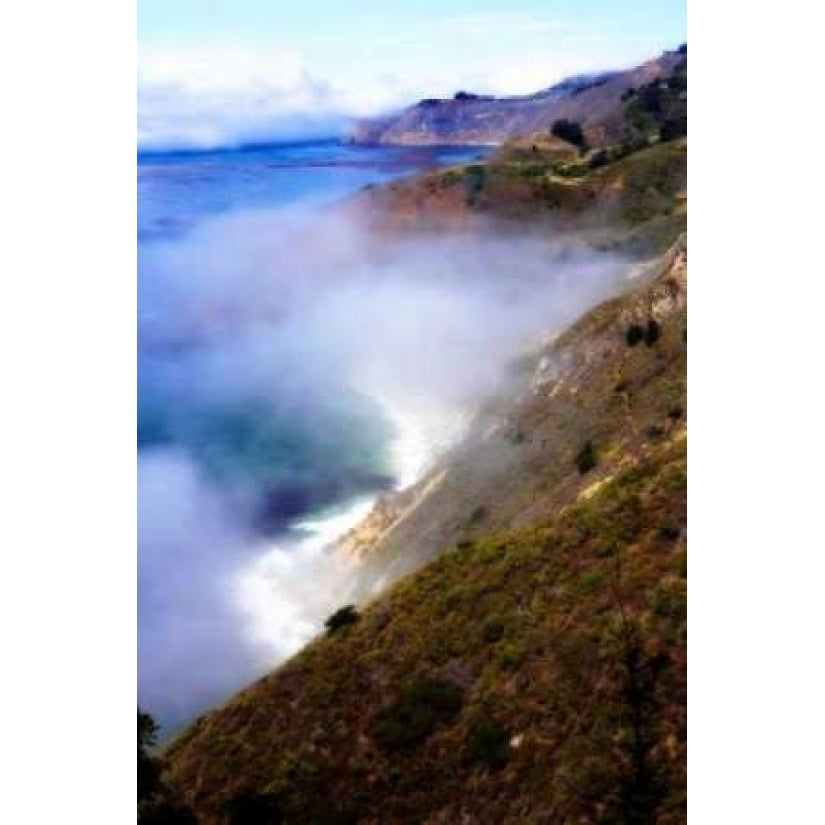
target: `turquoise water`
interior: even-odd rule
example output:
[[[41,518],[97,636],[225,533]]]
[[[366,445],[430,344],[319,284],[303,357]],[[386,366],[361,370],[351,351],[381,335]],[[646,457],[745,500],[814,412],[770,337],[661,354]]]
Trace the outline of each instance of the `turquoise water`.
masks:
[[[332,610],[352,601],[353,570],[323,548],[364,513],[379,492],[411,480],[457,435],[466,414],[499,388],[507,360],[553,330],[560,330],[626,281],[627,262],[536,233],[473,236],[424,234],[377,245],[350,211],[326,208],[360,188],[439,163],[456,163],[477,157],[484,150],[363,149],[329,142],[198,154],[151,155],[139,158],[138,329],[138,699],[170,731],[269,670],[317,633]]]
[[[357,357],[344,360],[338,348],[342,336],[328,335],[329,315],[344,311],[317,278],[335,278],[335,254],[346,255],[347,240],[328,227],[326,236],[316,236],[313,222],[323,207],[364,187],[440,163],[456,163],[479,156],[477,150],[364,149],[328,142],[199,153],[150,154],[138,157],[138,595],[139,702],[161,721],[167,733],[261,674],[271,665],[271,652],[256,651],[233,589],[238,574],[274,545],[283,548],[284,585],[265,598],[276,609],[301,611],[303,596],[295,592],[304,568],[289,569],[300,547],[302,521],[384,490],[395,483],[388,450],[393,435],[380,407],[357,390],[346,373],[357,367]],[[294,224],[306,228],[297,244]],[[316,308],[324,294],[327,308]]]
[[[456,163],[479,156],[476,149],[359,148],[327,140],[323,142],[194,153],[146,154],[138,157],[139,313],[139,364],[138,448],[141,452],[161,447],[180,447],[214,481],[228,490],[235,505],[251,509],[259,527],[276,528],[293,518],[352,494],[385,488],[390,483],[384,451],[388,435],[373,404],[355,393],[329,369],[320,377],[317,366],[289,352],[270,351],[272,373],[268,373],[261,352],[248,353],[252,363],[243,363],[252,324],[230,331],[222,321],[244,297],[221,292],[209,310],[217,319],[207,324],[192,321],[203,301],[220,285],[237,281],[238,292],[261,280],[261,260],[251,260],[254,244],[237,229],[245,216],[266,215],[276,233],[280,208],[318,208],[366,186],[437,164]],[[250,367],[251,374],[242,387],[215,391],[222,359],[235,358],[238,373]],[[276,305],[281,298],[275,284],[263,299]],[[288,375],[280,388],[273,379],[275,372]],[[277,279],[278,260],[266,262]],[[202,292],[196,279],[204,272]]]

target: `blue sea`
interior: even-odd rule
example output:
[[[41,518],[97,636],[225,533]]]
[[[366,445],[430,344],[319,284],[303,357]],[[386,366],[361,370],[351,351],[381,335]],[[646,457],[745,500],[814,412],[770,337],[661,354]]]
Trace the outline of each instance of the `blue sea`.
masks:
[[[352,238],[332,224],[317,232],[314,223],[332,205],[361,188],[432,167],[467,162],[484,154],[484,149],[361,148],[329,141],[202,152],[147,153],[138,156],[138,453],[139,701],[171,731],[261,673],[275,660],[272,638],[287,655],[314,630],[307,607],[317,594],[300,590],[299,576],[330,577],[306,539],[319,523],[328,525],[398,482],[391,454],[392,425],[379,404],[359,389],[344,365],[356,363],[354,353],[341,354],[341,326],[349,322],[345,303],[353,288],[339,288],[340,300],[322,302],[336,276],[334,263],[352,260]],[[243,583],[242,573],[269,552],[269,589]],[[256,611],[251,632],[247,608]],[[300,560],[308,566],[289,576]]]
[[[484,156],[490,150],[485,147],[360,147],[334,140],[205,151],[146,152],[138,155],[138,237],[140,243],[178,236],[210,216],[233,211],[265,208],[305,202],[320,204],[333,202],[369,185],[437,166],[465,163]]]

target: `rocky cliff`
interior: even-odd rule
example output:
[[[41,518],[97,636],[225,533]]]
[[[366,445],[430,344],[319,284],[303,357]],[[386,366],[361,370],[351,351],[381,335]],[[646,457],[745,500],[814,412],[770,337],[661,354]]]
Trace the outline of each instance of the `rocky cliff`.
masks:
[[[613,475],[625,462],[637,460],[651,444],[682,427],[685,408],[687,249],[683,234],[660,259],[635,271],[629,295],[607,302],[540,349],[527,353],[515,366],[510,396],[481,410],[465,440],[413,488],[383,499],[364,523],[342,539],[340,551],[362,558],[365,593],[377,582],[390,582],[417,568],[447,547],[469,542],[487,533],[539,524],[591,486]],[[582,475],[575,459],[589,445],[600,469]],[[626,343],[631,330],[639,330],[641,346]]]

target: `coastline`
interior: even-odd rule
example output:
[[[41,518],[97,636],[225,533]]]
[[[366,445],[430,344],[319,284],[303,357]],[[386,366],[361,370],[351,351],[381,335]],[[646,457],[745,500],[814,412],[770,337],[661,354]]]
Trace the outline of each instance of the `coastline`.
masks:
[[[394,482],[393,490],[357,498],[327,507],[296,522],[290,530],[302,538],[267,542],[235,576],[232,595],[245,620],[249,639],[259,649],[268,668],[276,666],[301,649],[322,630],[323,621],[339,607],[380,591],[383,581],[363,579],[363,557],[392,524],[433,488],[431,473],[451,447],[460,442],[474,411],[464,408],[445,409],[434,402],[413,404],[373,394],[395,432],[389,444]]]
[[[437,546],[447,547],[462,530],[442,524],[432,530],[421,526],[422,504],[435,493],[455,497],[458,482],[444,475],[437,460],[459,443],[475,410],[455,411],[456,425],[434,433],[430,422],[441,417],[438,410],[421,413],[421,408],[368,392],[395,426],[396,435],[390,446],[396,481],[394,491],[363,498],[301,520],[308,534],[283,546],[275,542],[261,546],[232,583],[231,598],[242,616],[248,637],[258,652],[260,674],[279,666],[322,631],[324,619],[343,604],[371,599],[390,582],[424,564]],[[452,237],[457,216],[466,237],[480,237],[476,231],[502,226],[509,245],[532,224],[520,213],[510,216],[511,203],[542,206],[540,229],[557,231],[566,244],[581,242],[571,215],[579,220],[575,210],[563,209],[548,222],[546,209],[526,182],[511,190],[507,164],[492,159],[481,165],[492,170],[485,188],[486,199],[474,204],[467,202],[464,166],[424,170],[382,183],[362,187],[321,206],[322,214],[343,214],[363,221],[364,233],[380,247],[385,241],[403,238],[407,230],[434,229],[433,236]],[[599,198],[604,191],[612,196],[613,181],[602,175],[592,188],[589,180],[563,184],[570,190],[591,188]],[[422,549],[404,560],[396,551],[405,543]],[[301,579],[323,591],[321,596],[293,584]],[[461,506],[470,515],[479,505],[462,495]],[[383,542],[381,561],[367,564],[375,547]],[[385,233],[375,222],[385,222],[389,231]]]

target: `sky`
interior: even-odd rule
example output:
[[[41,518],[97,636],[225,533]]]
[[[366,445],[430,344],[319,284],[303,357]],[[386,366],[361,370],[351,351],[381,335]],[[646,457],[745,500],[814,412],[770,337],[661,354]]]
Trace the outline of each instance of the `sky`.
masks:
[[[686,0],[635,0],[626,4],[608,0],[508,0],[410,0],[395,4],[382,0],[292,0],[138,0],[138,57],[139,145],[220,144],[263,138],[291,137],[339,131],[350,117],[375,114],[411,103],[423,96],[450,95],[459,89],[498,94],[521,94],[545,87],[571,74],[632,66],[686,40]]]

